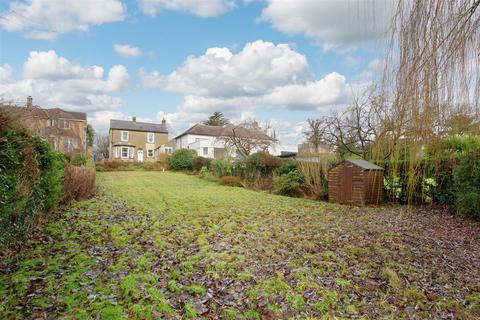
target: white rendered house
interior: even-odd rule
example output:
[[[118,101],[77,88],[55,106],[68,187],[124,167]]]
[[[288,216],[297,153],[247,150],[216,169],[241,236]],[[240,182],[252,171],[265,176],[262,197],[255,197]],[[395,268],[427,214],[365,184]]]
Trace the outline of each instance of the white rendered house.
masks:
[[[175,149],[191,149],[196,151],[198,156],[215,159],[223,158],[227,156],[232,157],[238,157],[237,151],[227,147],[224,137],[230,132],[232,132],[233,125],[217,126],[212,126],[200,124],[196,124],[186,131],[175,138],[176,144]],[[274,140],[264,133],[260,133],[264,135],[265,139]]]

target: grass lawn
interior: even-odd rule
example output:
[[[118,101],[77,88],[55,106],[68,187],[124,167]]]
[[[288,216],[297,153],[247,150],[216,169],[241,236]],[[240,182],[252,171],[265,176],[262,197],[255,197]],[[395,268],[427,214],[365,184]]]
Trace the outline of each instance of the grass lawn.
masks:
[[[278,196],[237,188],[220,186],[193,176],[166,172],[111,172],[97,174],[101,191],[96,198],[75,204],[22,244],[17,253],[3,252],[0,263],[0,319],[29,318],[122,319],[126,318],[155,319],[205,318],[210,319],[306,319],[356,318],[371,319],[426,318],[448,318],[471,319],[480,317],[480,228],[478,224],[431,209],[381,208],[354,208],[326,203]]]

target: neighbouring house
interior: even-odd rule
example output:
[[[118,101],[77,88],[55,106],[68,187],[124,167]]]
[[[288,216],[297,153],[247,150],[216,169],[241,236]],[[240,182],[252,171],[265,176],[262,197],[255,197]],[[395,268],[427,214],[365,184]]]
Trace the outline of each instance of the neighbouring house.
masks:
[[[48,109],[33,105],[33,99],[30,95],[27,99],[26,107],[13,107],[21,112],[27,127],[47,140],[54,149],[64,154],[85,154],[87,147],[86,138],[87,122],[86,113],[68,111],[58,108],[52,108]]]
[[[162,156],[167,156],[172,154],[175,149],[176,143],[175,139],[172,139],[167,142],[159,147],[155,149],[155,160],[163,160]]]
[[[227,157],[240,157],[238,152],[227,146],[226,138],[233,133],[234,126],[229,124],[222,126],[213,126],[201,124],[196,124],[175,138],[176,144],[175,149],[191,149],[196,151],[198,156],[216,159]],[[263,132],[243,129],[236,131],[246,137],[255,135],[256,140],[260,134],[264,140],[276,140]],[[253,150],[257,152],[261,150]]]
[[[317,147],[311,143],[309,142],[303,142],[305,143],[298,144],[297,149],[298,147],[298,154],[299,156],[304,155],[302,156],[312,155],[325,154],[329,154],[333,153],[333,151],[331,147],[326,144],[320,143]]]
[[[168,141],[168,131],[165,119],[159,124],[155,123],[137,122],[134,116],[131,121],[119,120],[110,120],[109,141],[109,157],[111,160],[132,161],[144,162],[145,161],[155,161],[155,150]]]

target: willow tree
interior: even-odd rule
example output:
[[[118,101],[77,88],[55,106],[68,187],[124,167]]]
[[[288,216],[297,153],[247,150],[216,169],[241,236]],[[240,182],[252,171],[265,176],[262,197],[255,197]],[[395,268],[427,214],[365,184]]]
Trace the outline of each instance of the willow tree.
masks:
[[[413,194],[414,189],[422,175],[421,161],[425,155],[425,150],[429,150],[434,159],[438,157],[447,122],[454,115],[463,115],[479,120],[480,66],[480,1],[399,0],[394,15],[389,49],[385,59],[385,67],[381,84],[375,99],[375,106],[379,125],[371,154],[372,160],[381,160],[387,155],[392,164],[397,164],[399,159],[406,160],[408,167],[407,190],[409,199]],[[394,165],[391,169],[393,174],[398,173],[399,168]]]

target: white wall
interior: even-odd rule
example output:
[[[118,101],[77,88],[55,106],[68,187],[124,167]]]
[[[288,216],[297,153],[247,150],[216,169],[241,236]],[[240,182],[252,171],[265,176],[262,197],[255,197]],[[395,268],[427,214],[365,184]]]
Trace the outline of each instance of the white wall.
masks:
[[[176,149],[180,149],[182,148],[195,150],[198,156],[201,156],[210,158],[214,158],[214,148],[225,148],[224,142],[216,137],[212,136],[199,135],[191,134],[188,134],[176,139]],[[206,155],[203,148],[209,148]]]
[[[183,148],[188,149],[192,149],[196,151],[198,156],[201,156],[210,158],[214,158],[214,148],[225,148],[225,142],[217,137],[201,135],[186,134],[176,140],[176,149],[181,149]],[[271,147],[267,150],[272,154],[276,154],[276,147]],[[229,150],[230,156],[235,157],[236,153],[232,150]],[[204,147],[208,147],[208,153],[206,156],[203,152]],[[260,151],[258,150],[254,150],[253,152]]]

